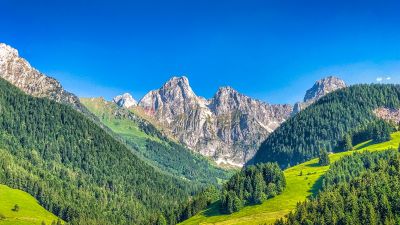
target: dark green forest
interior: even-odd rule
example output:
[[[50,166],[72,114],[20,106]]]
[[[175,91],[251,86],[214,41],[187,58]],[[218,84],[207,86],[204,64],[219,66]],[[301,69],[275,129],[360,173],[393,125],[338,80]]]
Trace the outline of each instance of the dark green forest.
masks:
[[[244,168],[239,172],[237,173],[224,185],[221,196],[221,211],[229,214],[240,210],[243,206],[251,204],[260,204],[267,199],[282,193],[286,185],[286,181],[283,172],[276,163],[268,163],[264,164],[260,164],[248,166]]]
[[[296,115],[285,122],[270,135],[261,145],[258,151],[249,164],[255,164],[261,162],[277,162],[282,168],[286,168],[314,158],[318,156],[320,147],[329,151],[334,151],[343,139],[344,135],[379,119],[373,114],[373,110],[379,107],[385,107],[398,108],[400,105],[399,97],[400,93],[400,89],[398,85],[381,84],[373,84],[371,85],[356,85],[336,91],[325,96]]]
[[[366,141],[371,140],[376,143],[383,142],[390,140],[391,138],[390,134],[396,130],[397,128],[395,124],[391,123],[389,123],[381,119],[372,122],[358,129],[350,134],[346,135],[350,138],[351,144],[353,146]],[[346,149],[341,146],[345,146],[348,145],[344,139],[341,144],[340,142],[338,151],[341,148]]]
[[[390,150],[385,152],[373,153],[356,153],[351,156],[347,156],[332,165],[330,169],[325,175],[323,179],[322,191],[316,197],[302,203],[298,204],[294,213],[290,213],[287,218],[278,220],[275,224],[278,225],[331,225],[335,224],[352,225],[361,225],[366,224],[373,225],[400,224],[400,154],[396,151]]]
[[[14,188],[22,189],[37,198],[42,206],[72,224],[150,224],[171,220],[160,215],[169,215],[169,211],[187,201],[188,197],[197,190],[186,181],[163,174],[142,161],[122,144],[82,114],[67,106],[44,99],[31,97],[25,94],[7,82],[0,79],[0,182]]]

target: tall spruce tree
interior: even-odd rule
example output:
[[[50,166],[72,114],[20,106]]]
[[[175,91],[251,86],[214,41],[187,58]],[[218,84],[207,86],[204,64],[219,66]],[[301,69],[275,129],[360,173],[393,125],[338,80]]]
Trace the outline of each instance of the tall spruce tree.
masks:
[[[330,161],[328,153],[326,150],[320,149],[319,158],[319,163],[321,166],[325,166],[330,164]]]

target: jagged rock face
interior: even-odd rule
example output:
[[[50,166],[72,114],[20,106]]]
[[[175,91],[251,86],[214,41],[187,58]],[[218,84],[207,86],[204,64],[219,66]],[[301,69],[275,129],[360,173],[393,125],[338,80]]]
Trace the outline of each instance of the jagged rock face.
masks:
[[[36,97],[45,97],[56,101],[62,103],[70,105],[84,113],[86,109],[81,104],[78,97],[64,90],[60,83],[55,79],[47,76],[41,73],[30,65],[26,60],[20,57],[17,50],[5,44],[0,43],[0,77],[8,81],[26,93]]]
[[[303,101],[305,102],[309,102],[313,101],[313,102],[319,99],[325,95],[336,90],[346,87],[346,85],[344,81],[338,78],[333,76],[330,76],[319,80],[315,83],[311,89],[307,90]]]
[[[250,98],[241,94],[229,87],[220,88],[213,98],[209,100],[197,96],[192,90],[186,77],[174,77],[159,89],[150,92],[138,103],[149,115],[153,116],[165,126],[168,127],[176,138],[186,145],[204,155],[212,157],[218,162],[241,166],[254,155],[256,150],[261,142],[275,129],[284,121],[289,117],[292,111],[292,106],[288,105],[269,105],[259,101]]]
[[[113,102],[117,104],[119,106],[125,108],[129,108],[133,107],[137,105],[137,101],[128,93],[125,93],[125,94],[117,96],[113,99]]]
[[[329,76],[320,80],[316,81],[313,87],[306,91],[303,102],[298,102],[294,105],[293,114],[293,115],[299,112],[307,107],[325,95],[339,89],[343,88],[347,87],[346,86],[345,82],[341,79],[333,76]]]
[[[373,112],[377,117],[387,121],[392,122],[396,124],[399,124],[400,122],[400,109],[398,109],[381,107],[376,109]]]

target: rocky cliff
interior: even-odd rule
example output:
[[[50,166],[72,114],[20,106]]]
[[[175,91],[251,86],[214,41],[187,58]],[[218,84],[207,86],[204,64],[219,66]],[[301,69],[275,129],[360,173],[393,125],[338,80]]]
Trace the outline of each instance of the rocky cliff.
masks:
[[[218,163],[223,163],[240,166],[253,156],[260,143],[284,121],[328,93],[346,86],[343,80],[330,76],[316,82],[312,88],[307,91],[303,101],[292,106],[288,104],[278,105],[272,105],[253,99],[238,92],[230,87],[221,87],[212,98],[207,100],[195,94],[190,86],[187,77],[173,77],[159,89],[151,91],[139,101],[138,106],[143,109],[146,114],[162,124],[178,140],[195,151],[212,158]]]
[[[20,57],[17,50],[5,44],[0,43],[0,77],[11,83],[23,91],[27,94],[37,97],[45,97],[61,103],[67,104],[82,112],[86,112],[87,111],[84,106],[80,102],[78,97],[66,91],[56,79],[49,77],[41,73],[30,65],[26,60]]]
[[[254,155],[259,144],[281,123],[289,117],[292,111],[292,105],[270,105],[243,95],[229,87],[224,87],[219,89],[212,99],[207,100],[202,97],[197,96],[192,90],[186,77],[173,77],[159,89],[150,92],[144,96],[138,105],[144,109],[147,114],[155,118],[171,131],[178,140],[192,149],[199,152],[204,155],[214,158],[219,163],[225,163],[233,165],[241,166]]]

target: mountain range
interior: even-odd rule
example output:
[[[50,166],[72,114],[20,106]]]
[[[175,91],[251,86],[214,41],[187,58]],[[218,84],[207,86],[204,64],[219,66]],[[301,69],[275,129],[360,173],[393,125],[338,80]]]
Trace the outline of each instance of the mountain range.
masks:
[[[391,225],[400,220],[398,213],[398,175],[400,172],[398,147],[399,143],[400,87],[394,84],[360,84],[347,87],[344,81],[332,75],[317,81],[306,91],[303,101],[294,104],[269,104],[240,93],[231,87],[220,87],[212,98],[207,99],[195,94],[187,77],[173,77],[158,89],[149,92],[138,102],[128,93],[117,96],[110,102],[101,97],[81,98],[65,90],[57,80],[42,74],[21,57],[16,49],[0,43],[0,184],[28,192],[40,205],[56,216],[38,216],[33,224],[43,224],[56,218],[59,223],[68,222],[70,224],[183,224],[219,223],[264,224],[276,221],[275,224],[322,224],[321,220],[336,224],[337,221],[345,221],[345,224],[371,224],[370,221],[384,221]],[[14,215],[28,220],[25,208],[28,204],[21,204],[21,210],[17,203],[12,209],[0,207],[0,221],[9,219]],[[216,165],[246,166],[241,171]],[[350,202],[357,213],[347,209],[341,202]],[[2,202],[17,198],[3,195]],[[373,152],[387,150],[380,155]],[[369,152],[355,155],[352,152]],[[307,200],[311,193],[316,196]],[[362,201],[347,201],[362,198]],[[341,218],[335,222],[331,218]],[[317,213],[320,208],[325,212]],[[383,177],[383,183],[377,178]],[[382,202],[376,196],[382,196]]]
[[[160,127],[173,138],[194,151],[211,158],[219,164],[225,164],[237,166],[242,166],[254,156],[262,141],[282,123],[326,94],[346,86],[345,82],[337,77],[329,76],[318,81],[306,92],[303,102],[299,102],[293,105],[289,104],[269,104],[242,94],[231,87],[220,87],[210,100],[195,94],[190,85],[187,77],[173,77],[161,87],[146,94],[140,101],[136,101],[128,92],[112,99],[119,106],[136,112]],[[45,97],[71,106],[83,113],[90,114],[87,108],[82,104],[77,96],[65,90],[57,80],[43,74],[34,68],[24,59],[20,57],[17,50],[5,44],[0,44],[0,76],[16,86],[26,93],[36,97]]]
[[[141,107],[148,116],[153,118],[164,127],[179,141],[193,150],[213,159],[219,164],[227,164],[241,166],[253,157],[261,142],[282,123],[326,94],[346,86],[344,81],[336,77],[330,76],[317,81],[306,93],[304,101],[294,104],[269,104],[242,94],[231,87],[221,87],[210,100],[194,94],[187,77],[173,77],[160,88],[149,92],[138,102],[128,93],[115,97],[113,101],[120,106],[136,110]]]

